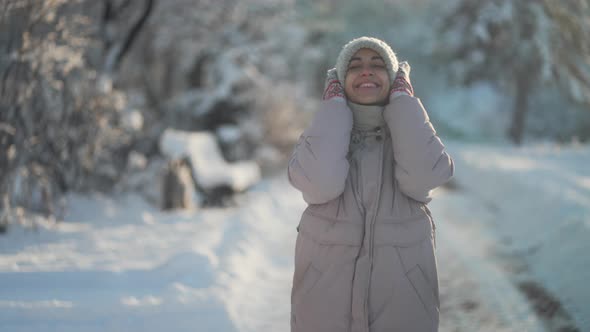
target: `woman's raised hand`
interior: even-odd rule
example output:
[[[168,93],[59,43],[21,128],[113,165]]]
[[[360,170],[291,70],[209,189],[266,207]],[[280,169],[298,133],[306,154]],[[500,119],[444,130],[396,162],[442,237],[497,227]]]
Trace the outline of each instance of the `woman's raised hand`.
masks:
[[[390,97],[390,101],[397,97],[403,95],[414,96],[414,91],[410,81],[410,74],[411,68],[409,64],[405,61],[399,63],[399,68],[391,88]]]
[[[343,87],[337,76],[336,68],[333,68],[329,70],[328,69],[327,73],[324,87],[323,100],[327,100],[335,98],[340,98],[343,100],[345,100],[344,88]]]

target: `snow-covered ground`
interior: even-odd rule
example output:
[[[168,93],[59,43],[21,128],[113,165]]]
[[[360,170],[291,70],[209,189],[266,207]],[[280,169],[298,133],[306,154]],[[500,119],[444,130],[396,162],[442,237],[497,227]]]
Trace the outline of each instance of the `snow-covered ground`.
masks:
[[[590,289],[585,285],[590,276],[590,240],[590,145],[561,146],[547,143],[524,147],[472,145],[455,143],[450,145],[450,150],[457,163],[457,189],[451,194],[432,204],[441,212],[442,224],[457,225],[462,229],[486,235],[489,239],[486,250],[491,260],[503,269],[517,286],[534,304],[551,329],[574,324],[584,331],[590,330]]]
[[[68,197],[69,209],[64,221],[56,225],[41,222],[35,232],[14,226],[0,240],[0,331],[238,331],[275,332],[288,331],[290,286],[295,229],[304,204],[299,193],[289,186],[284,174],[264,181],[239,198],[237,207],[229,209],[207,209],[191,212],[160,212],[133,195],[118,197]],[[532,331],[555,330],[575,324],[581,330],[589,330],[590,298],[585,282],[590,276],[588,229],[590,217],[590,146],[561,148],[551,145],[540,145],[521,148],[450,143],[449,148],[457,164],[455,186],[440,190],[431,205],[437,226],[437,245],[441,292],[441,331]]]

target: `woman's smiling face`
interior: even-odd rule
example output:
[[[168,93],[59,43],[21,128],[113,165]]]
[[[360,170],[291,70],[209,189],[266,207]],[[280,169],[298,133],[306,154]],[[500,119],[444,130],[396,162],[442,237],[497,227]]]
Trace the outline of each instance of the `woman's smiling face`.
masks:
[[[351,101],[355,103],[367,105],[382,105],[386,104],[388,97],[390,88],[388,72],[384,61],[380,55],[375,51],[367,48],[362,48],[354,54],[349,63],[346,75],[344,88],[347,98]]]

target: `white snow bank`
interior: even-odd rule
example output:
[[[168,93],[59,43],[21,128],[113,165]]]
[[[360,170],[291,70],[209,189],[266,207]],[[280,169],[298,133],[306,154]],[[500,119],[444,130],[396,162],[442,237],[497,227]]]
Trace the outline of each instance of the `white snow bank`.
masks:
[[[59,331],[63,332],[126,331],[236,331],[225,307],[217,295],[217,269],[222,258],[217,249],[223,245],[227,224],[236,219],[234,210],[209,209],[205,212],[186,211],[162,212],[148,204],[135,195],[110,197],[69,195],[65,220],[57,224],[41,223],[36,231],[26,230],[14,224],[0,242],[0,282],[5,286],[0,295],[0,331]]]
[[[243,191],[260,180],[260,168],[254,161],[243,161],[230,164],[225,161],[218,146],[214,135],[208,132],[189,132],[167,129],[163,134],[160,140],[160,149],[163,154],[171,158],[177,158],[188,157],[191,162],[193,169],[193,175],[198,184],[205,189],[210,189],[216,187],[225,185],[230,187],[235,191]]]
[[[58,224],[41,224],[37,232],[28,232],[16,226],[0,241],[0,282],[6,286],[0,294],[0,331],[58,331],[62,332],[85,331],[178,331],[263,332],[288,331],[290,315],[290,284],[293,272],[292,259],[297,222],[304,207],[300,194],[288,185],[286,176],[280,182],[262,182],[241,198],[252,202],[239,209],[209,209],[198,211],[159,211],[134,195],[113,197],[72,195],[67,198],[69,208],[64,221]]]

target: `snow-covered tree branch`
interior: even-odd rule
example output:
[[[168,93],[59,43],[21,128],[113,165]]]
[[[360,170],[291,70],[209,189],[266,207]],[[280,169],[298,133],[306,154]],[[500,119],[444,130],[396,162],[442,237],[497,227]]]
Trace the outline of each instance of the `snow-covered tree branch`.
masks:
[[[560,88],[570,97],[577,101],[590,105],[590,41],[589,6],[588,1],[560,1],[554,0],[520,1],[511,0],[477,1],[464,0],[448,13],[442,23],[442,37],[437,49],[443,55],[444,63],[450,63],[452,75],[466,84],[480,80],[487,80],[497,83],[499,87],[514,98],[512,122],[507,133],[514,143],[521,143],[531,93],[540,89]]]

